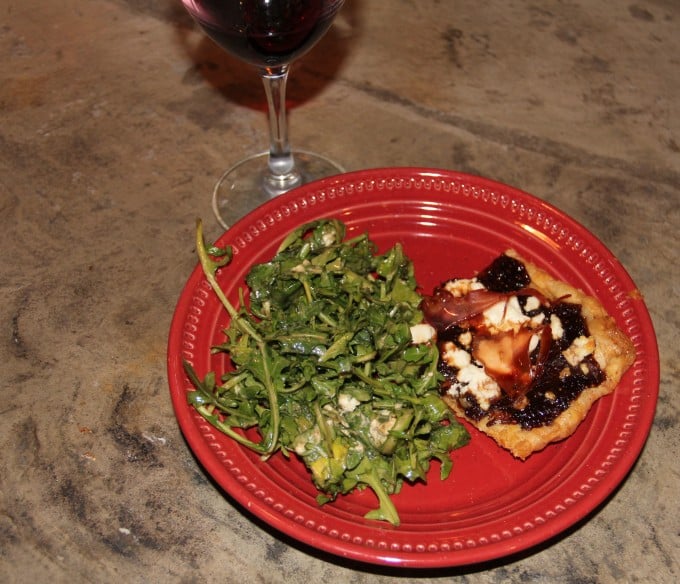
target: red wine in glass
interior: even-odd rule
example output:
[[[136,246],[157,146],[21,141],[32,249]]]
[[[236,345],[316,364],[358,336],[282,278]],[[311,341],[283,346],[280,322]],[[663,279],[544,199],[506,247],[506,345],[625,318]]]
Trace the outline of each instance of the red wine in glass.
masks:
[[[183,0],[184,5],[205,32],[220,46],[234,56],[257,67],[264,83],[269,109],[270,145],[269,151],[249,158],[234,165],[222,176],[213,193],[213,209],[220,223],[225,227],[262,202],[311,180],[342,172],[342,168],[325,158],[306,152],[292,152],[288,138],[285,104],[285,89],[290,64],[314,46],[330,27],[335,16],[343,4],[343,0]]]
[[[277,1],[245,0],[241,2],[234,2],[215,0],[185,0],[185,4],[191,13],[210,37],[223,48],[237,57],[258,67],[277,67],[288,64],[309,50],[328,29],[342,2],[335,0],[281,0]]]

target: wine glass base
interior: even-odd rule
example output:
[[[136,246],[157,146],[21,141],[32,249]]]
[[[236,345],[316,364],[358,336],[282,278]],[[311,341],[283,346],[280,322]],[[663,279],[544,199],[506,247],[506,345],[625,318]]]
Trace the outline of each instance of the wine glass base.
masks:
[[[344,172],[343,168],[325,157],[307,151],[293,151],[296,168],[302,178],[299,183],[287,188],[279,188],[265,182],[265,174],[267,170],[268,152],[257,154],[245,159],[231,167],[220,177],[213,191],[212,203],[213,211],[217,220],[223,228],[227,229],[239,219],[260,205],[296,186],[329,176]]]

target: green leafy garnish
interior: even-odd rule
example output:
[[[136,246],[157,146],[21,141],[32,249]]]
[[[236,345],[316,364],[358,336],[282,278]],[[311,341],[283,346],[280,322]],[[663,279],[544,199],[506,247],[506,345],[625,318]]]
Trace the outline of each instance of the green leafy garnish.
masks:
[[[452,465],[449,452],[466,444],[470,437],[439,396],[438,350],[435,344],[413,344],[410,328],[422,321],[413,267],[399,243],[382,255],[365,233],[345,241],[345,224],[329,218],[301,226],[284,239],[272,261],[253,266],[246,278],[248,294],[242,291],[240,306],[231,305],[217,282],[217,272],[228,267],[232,250],[206,246],[200,220],[197,224],[196,241],[200,262],[207,279],[231,318],[223,342],[212,351],[228,353],[233,367],[218,381],[213,371],[200,380],[189,363],[183,364],[195,389],[187,394],[188,402],[214,427],[266,458],[280,450],[284,456],[297,455],[304,461],[320,494],[317,499],[321,505],[357,488],[372,488],[380,506],[365,516],[399,525],[399,517],[390,496],[399,492],[404,481],[424,481],[433,458],[441,462],[441,480],[449,475]],[[242,430],[256,427],[262,439],[256,442],[246,437]]]

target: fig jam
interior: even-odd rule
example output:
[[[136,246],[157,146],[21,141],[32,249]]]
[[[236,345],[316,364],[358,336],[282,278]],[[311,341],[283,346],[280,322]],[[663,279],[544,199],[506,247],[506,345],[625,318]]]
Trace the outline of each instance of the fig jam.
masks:
[[[476,277],[488,290],[495,292],[511,292],[518,291],[528,286],[531,280],[525,266],[519,261],[504,254],[498,257]]]
[[[489,424],[502,423],[516,423],[526,430],[551,424],[561,413],[568,409],[571,402],[578,397],[584,389],[598,385],[604,380],[605,376],[592,356],[586,357],[583,362],[587,372],[578,367],[571,368],[561,354],[557,359],[550,361],[533,383],[526,395],[527,401],[526,406],[520,409],[515,407],[511,399],[505,394],[490,406],[488,411],[483,410],[477,403],[471,403],[465,410],[466,415],[477,421],[488,414],[490,418]],[[568,367],[571,373],[565,376],[561,373]],[[468,402],[474,402],[474,397],[468,396]]]
[[[551,313],[559,318],[562,324],[563,332],[562,337],[557,341],[553,343],[559,345],[559,351],[565,350],[571,345],[574,340],[580,336],[589,336],[589,332],[585,320],[582,315],[580,305],[565,302],[561,302],[552,306],[547,316],[549,320]]]

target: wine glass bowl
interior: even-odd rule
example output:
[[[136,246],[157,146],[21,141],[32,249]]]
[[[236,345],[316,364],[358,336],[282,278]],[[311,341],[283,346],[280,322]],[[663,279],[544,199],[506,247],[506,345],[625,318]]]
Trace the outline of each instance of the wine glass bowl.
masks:
[[[307,151],[293,151],[289,143],[285,96],[290,64],[311,49],[327,31],[345,0],[182,0],[187,10],[210,38],[230,54],[258,69],[265,89],[269,115],[269,151],[251,156],[235,164],[220,177],[213,191],[213,210],[220,224],[225,228],[258,205],[293,188],[312,180],[342,172],[342,167],[325,157]]]

